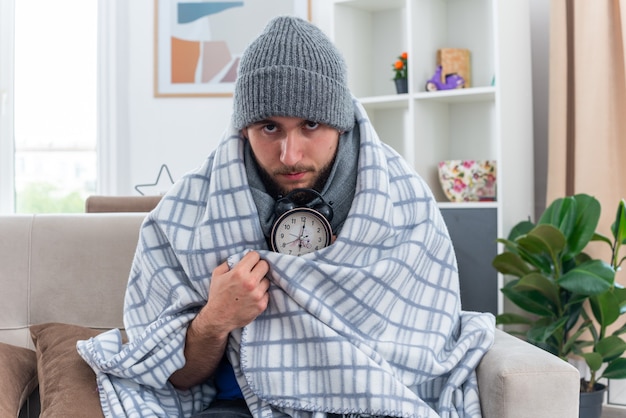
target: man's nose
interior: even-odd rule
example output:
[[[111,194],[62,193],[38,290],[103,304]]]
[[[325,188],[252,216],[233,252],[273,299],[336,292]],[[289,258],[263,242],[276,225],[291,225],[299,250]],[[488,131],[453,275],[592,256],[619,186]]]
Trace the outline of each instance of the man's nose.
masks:
[[[293,166],[297,164],[302,158],[302,139],[300,134],[297,130],[287,132],[282,144],[281,155],[280,159],[283,164],[289,166]]]

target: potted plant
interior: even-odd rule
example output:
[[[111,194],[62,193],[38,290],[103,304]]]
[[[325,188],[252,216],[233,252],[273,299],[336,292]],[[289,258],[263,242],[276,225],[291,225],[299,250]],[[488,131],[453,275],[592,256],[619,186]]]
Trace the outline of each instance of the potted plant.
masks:
[[[623,199],[619,202],[615,220],[611,228],[612,240],[595,232],[601,213],[600,203],[594,198],[584,193],[555,200],[544,212],[536,224],[529,221],[520,222],[512,230],[507,239],[498,239],[504,246],[504,251],[494,258],[493,265],[500,273],[513,277],[501,290],[505,296],[525,313],[504,313],[497,316],[497,324],[522,326],[522,330],[508,332],[522,334],[527,341],[566,360],[574,356],[582,356],[589,369],[589,379],[581,378],[581,408],[586,402],[584,393],[599,393],[600,405],[590,408],[600,414],[605,385],[598,383],[601,378],[626,379],[626,359],[621,357],[626,350],[626,342],[619,336],[626,332],[626,325],[610,333],[608,329],[626,310],[626,291],[615,280],[615,274],[624,260],[620,255],[621,246],[626,243],[626,204]],[[583,251],[590,241],[604,242],[610,246],[610,257],[608,261],[592,258]]]
[[[396,87],[397,94],[408,93],[408,66],[407,62],[408,56],[407,52],[403,52],[397,59],[393,64],[394,78],[393,77]]]

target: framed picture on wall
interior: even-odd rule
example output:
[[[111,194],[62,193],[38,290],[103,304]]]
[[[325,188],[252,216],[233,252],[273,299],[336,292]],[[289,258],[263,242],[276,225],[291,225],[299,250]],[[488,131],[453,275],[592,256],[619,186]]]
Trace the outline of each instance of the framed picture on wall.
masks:
[[[213,1],[207,0],[155,0],[154,67],[154,97],[225,97],[232,96],[239,60],[247,44],[259,34],[271,18],[281,15],[294,15],[310,20],[311,10],[311,0],[228,0]]]

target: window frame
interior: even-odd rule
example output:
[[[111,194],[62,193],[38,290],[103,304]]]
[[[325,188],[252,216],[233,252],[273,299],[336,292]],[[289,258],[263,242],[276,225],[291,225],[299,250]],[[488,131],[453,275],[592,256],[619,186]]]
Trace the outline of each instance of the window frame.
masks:
[[[0,45],[0,56],[4,58],[0,60],[0,213],[13,213],[15,205],[14,173],[15,153],[13,138],[14,134],[13,101],[13,87],[14,73],[13,69],[14,53],[14,0],[0,1]]]

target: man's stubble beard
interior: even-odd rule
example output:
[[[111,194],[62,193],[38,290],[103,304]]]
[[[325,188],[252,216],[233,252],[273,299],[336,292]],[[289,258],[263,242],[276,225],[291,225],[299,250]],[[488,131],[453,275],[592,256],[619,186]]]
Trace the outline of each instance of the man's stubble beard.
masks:
[[[291,190],[284,189],[274,180],[273,176],[260,165],[257,160],[257,166],[259,169],[259,175],[268,193],[269,194],[276,199],[282,196],[286,196]],[[336,154],[331,161],[321,169],[316,179],[315,180],[312,188],[318,192],[321,193],[330,175],[335,161]],[[275,175],[277,175],[294,172],[299,172],[303,171],[298,165],[293,167],[285,168],[276,172]],[[304,171],[310,172],[310,170],[306,169]]]

